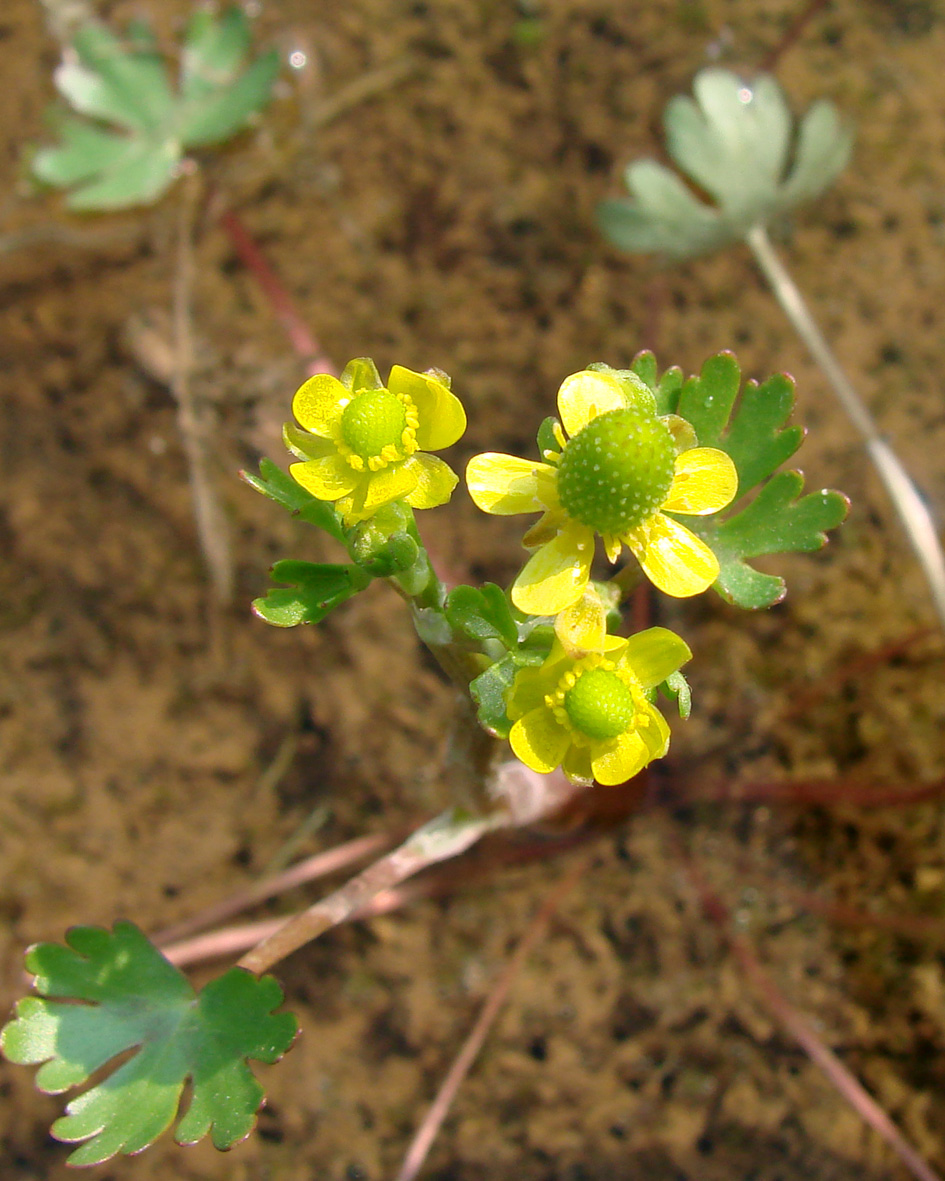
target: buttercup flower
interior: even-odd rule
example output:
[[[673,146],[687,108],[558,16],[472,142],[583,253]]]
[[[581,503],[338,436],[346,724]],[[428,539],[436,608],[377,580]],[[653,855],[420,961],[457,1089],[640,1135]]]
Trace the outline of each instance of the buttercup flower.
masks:
[[[514,583],[510,597],[519,609],[529,614],[555,615],[580,600],[588,583],[596,533],[602,536],[607,557],[615,563],[625,543],[655,586],[673,597],[688,597],[707,589],[719,575],[718,560],[705,543],[667,513],[706,515],[721,510],[734,498],[738,481],[733,462],[722,450],[696,446],[691,426],[676,416],[657,417],[651,393],[609,372],[588,370],[567,377],[558,392],[558,408],[563,429],[555,423],[555,434],[560,450],[545,449],[543,463],[492,452],[476,456],[468,464],[466,479],[473,501],[486,512],[503,515],[542,511],[543,516],[526,534],[522,544],[535,551]]]
[[[572,782],[614,785],[624,782],[668,750],[670,732],[666,721],[648,698],[646,691],[655,688],[692,656],[687,644],[674,633],[656,626],[627,639],[611,636],[605,638],[603,652],[574,658],[556,641],[543,666],[518,671],[507,701],[508,716],[514,721],[509,737],[513,751],[522,762],[537,772],[548,773],[560,765]]]
[[[299,388],[292,402],[293,413],[303,430],[288,422],[284,430],[285,445],[302,461],[289,466],[292,478],[319,500],[334,502],[348,527],[370,518],[383,506],[399,499],[420,510],[447,503],[458,478],[444,461],[423,452],[445,448],[458,441],[467,423],[461,403],[449,390],[449,379],[438,371],[419,373],[394,365],[385,388],[371,360],[358,358],[346,367],[340,380],[326,374],[314,375]]]

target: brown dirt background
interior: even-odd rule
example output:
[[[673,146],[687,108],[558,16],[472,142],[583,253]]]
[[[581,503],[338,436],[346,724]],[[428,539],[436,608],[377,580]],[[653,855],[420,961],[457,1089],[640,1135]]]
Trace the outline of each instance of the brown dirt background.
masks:
[[[708,597],[664,615],[695,648],[693,719],[677,725],[665,785],[850,778],[903,791],[944,774],[942,641],[934,635],[843,685],[793,721],[783,716],[800,691],[855,657],[933,622],[923,584],[856,438],[740,249],[673,269],[616,254],[598,238],[591,215],[630,157],[657,151],[661,107],[707,62],[754,67],[798,14],[795,0],[348,0],[266,0],[258,38],[308,53],[308,68],[284,81],[268,119],[211,168],[334,357],[446,369],[469,410],[470,429],[450,458],[529,446],[563,376],[596,359],[624,365],[643,344],[692,372],[717,348],[734,347],[749,377],[786,369],[799,379],[799,416],[813,431],[800,456],[811,486],[841,486],[854,501],[848,524],[824,553],[787,559],[788,601],[764,615],[745,616]],[[430,816],[446,799],[440,752],[454,702],[385,587],[376,586],[317,629],[277,632],[248,613],[275,557],[328,554],[325,544],[235,479],[262,451],[282,460],[276,434],[301,373],[257,287],[211,219],[199,232],[195,327],[200,343],[199,391],[218,408],[217,477],[235,532],[239,589],[215,656],[173,403],[153,370],[171,283],[174,197],[147,213],[81,220],[25,183],[24,152],[42,138],[57,51],[29,0],[5,0],[0,13],[0,146],[6,179],[0,228],[0,962],[5,1000],[23,993],[22,948],[78,922],[108,924],[124,916],[153,931],[251,882],[317,807],[324,822],[300,853]],[[942,953],[931,943],[829,925],[797,903],[797,888],[881,912],[943,916],[945,872],[941,807],[702,805],[645,811],[599,841],[596,859],[529,963],[435,1147],[426,1175],[442,1178],[877,1181],[906,1174],[767,1014],[702,911],[675,846],[683,841],[781,986],[937,1167],[945,1169],[945,986]],[[568,864],[564,857],[497,871],[460,894],[335,934],[293,958],[280,973],[305,1035],[281,1065],[261,1071],[270,1099],[257,1135],[227,1156],[170,1142],[95,1170],[102,1179],[375,1180],[392,1176],[413,1129],[529,917]],[[834,0],[782,60],[778,74],[797,107],[830,96],[859,127],[854,164],[818,206],[799,214],[784,251],[851,373],[938,512],[945,503],[945,414],[940,375],[945,337],[945,12],[939,2]],[[63,1179],[66,1150],[45,1133],[60,1103],[35,1093],[30,1070],[0,1066],[0,1176]],[[509,579],[517,563],[520,522],[481,518],[462,494],[422,522],[442,558],[472,578]],[[409,55],[411,73],[318,129],[314,114],[354,79]],[[102,5],[117,21],[156,8],[163,36],[174,34],[188,3]],[[292,766],[273,787],[265,772],[290,747]]]

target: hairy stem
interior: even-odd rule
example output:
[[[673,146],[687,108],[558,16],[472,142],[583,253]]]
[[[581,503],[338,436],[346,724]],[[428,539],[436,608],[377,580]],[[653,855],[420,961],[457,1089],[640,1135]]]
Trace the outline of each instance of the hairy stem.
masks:
[[[760,269],[793,327],[824,374],[851,420],[865,440],[867,451],[890,497],[924,573],[941,626],[945,629],[945,555],[929,510],[911,478],[896,455],[882,437],[874,419],[847,376],[816,323],[804,298],[773,247],[766,230],[762,225],[755,225],[748,234],[746,240]]]

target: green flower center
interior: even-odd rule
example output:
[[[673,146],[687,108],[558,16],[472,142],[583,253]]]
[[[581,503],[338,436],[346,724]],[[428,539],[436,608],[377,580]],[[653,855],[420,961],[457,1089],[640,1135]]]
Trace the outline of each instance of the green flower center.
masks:
[[[400,451],[404,433],[408,425],[405,403],[388,389],[364,390],[355,396],[344,408],[341,418],[341,434],[344,442],[354,454],[366,461],[381,455],[385,448],[392,447]]]
[[[672,436],[663,422],[645,411],[627,408],[610,411],[595,418],[567,443],[559,464],[557,485],[560,502],[569,516],[599,533],[619,535],[637,527],[654,514],[665,501],[674,477],[675,451]]]
[[[564,695],[563,706],[573,727],[590,739],[604,740],[616,737],[626,732],[632,724],[636,710],[634,699],[631,690],[616,673],[600,668],[585,670],[578,678],[576,682]]]

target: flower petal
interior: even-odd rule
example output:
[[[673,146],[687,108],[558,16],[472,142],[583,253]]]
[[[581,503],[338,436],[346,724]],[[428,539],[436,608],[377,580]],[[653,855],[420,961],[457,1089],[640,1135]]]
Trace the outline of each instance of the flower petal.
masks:
[[[511,600],[523,613],[536,615],[555,615],[579,599],[587,584],[594,550],[594,534],[588,527],[572,525],[565,529],[553,540],[534,553],[516,579],[511,592]]]
[[[566,523],[566,515],[560,511],[546,511],[537,522],[528,529],[522,539],[523,547],[530,550],[538,548],[553,540],[561,529]]]
[[[618,661],[619,666],[627,668],[645,689],[656,687],[691,658],[692,654],[687,644],[673,632],[663,627],[653,627],[629,637]]]
[[[418,478],[415,487],[405,498],[410,506],[417,509],[433,508],[448,502],[458,481],[458,477],[446,463],[434,456],[423,454],[416,454],[406,461],[405,465],[413,468]]]
[[[658,512],[651,521],[626,535],[624,540],[637,558],[650,581],[660,590],[673,597],[688,597],[705,591],[718,577],[719,565],[715,555],[707,545],[684,526]]]
[[[318,459],[334,453],[337,449],[333,441],[300,429],[294,423],[286,422],[283,428],[283,440],[287,449],[299,459]]]
[[[513,725],[509,737],[510,744],[515,755],[531,769],[541,773],[548,773],[559,766],[570,745],[570,736],[567,730],[559,723],[550,709],[543,705],[526,714]]]
[[[650,723],[640,726],[638,732],[649,751],[650,759],[661,758],[667,753],[670,739],[670,729],[665,719],[656,707],[645,700],[639,712]]]
[[[594,777],[591,765],[590,750],[586,747],[572,745],[567,752],[562,763],[562,768],[570,782],[589,786],[593,781]]]
[[[555,633],[562,646],[571,656],[579,658],[588,654],[603,652],[606,633],[606,609],[598,593],[592,588],[588,587],[577,601],[559,613],[554,621]]]
[[[344,407],[352,396],[342,383],[334,377],[326,374],[317,374],[307,380],[295,394],[292,404],[292,412],[296,419],[305,429],[325,438],[330,437],[332,425],[337,422]]]
[[[628,404],[628,398],[621,384],[617,378],[605,373],[587,370],[568,376],[560,387],[557,398],[558,411],[565,430],[571,438],[596,417],[612,410],[625,408]]]
[[[418,373],[396,364],[391,370],[387,386],[391,392],[406,394],[416,405],[419,421],[416,438],[419,449],[426,451],[436,451],[452,445],[461,437],[466,427],[466,416],[462,404],[443,382],[429,374]]]
[[[506,704],[508,716],[513,722],[542,705],[545,696],[554,685],[554,681],[545,676],[544,668],[526,667],[518,670],[509,693]]]
[[[707,515],[718,511],[733,501],[738,485],[738,477],[733,461],[725,452],[712,448],[693,448],[681,453],[676,459],[674,479],[662,508],[669,511],[693,515]]]
[[[591,762],[594,778],[603,786],[615,786],[623,783],[639,773],[651,760],[649,748],[636,730],[631,729],[605,745],[592,748]]]
[[[363,473],[355,472],[345,461],[341,455],[336,453],[328,456],[290,465],[290,474],[299,484],[319,500],[328,501],[335,501],[351,493],[364,477]]]
[[[394,501],[405,497],[415,489],[419,478],[419,470],[408,462],[399,462],[371,474],[367,478],[367,489],[364,499],[363,510],[369,517],[379,508]]]
[[[497,515],[510,515],[539,511],[544,507],[537,497],[537,471],[549,465],[508,455],[495,453],[483,453],[472,458],[466,468],[466,480],[470,495],[478,507],[489,513]]]

